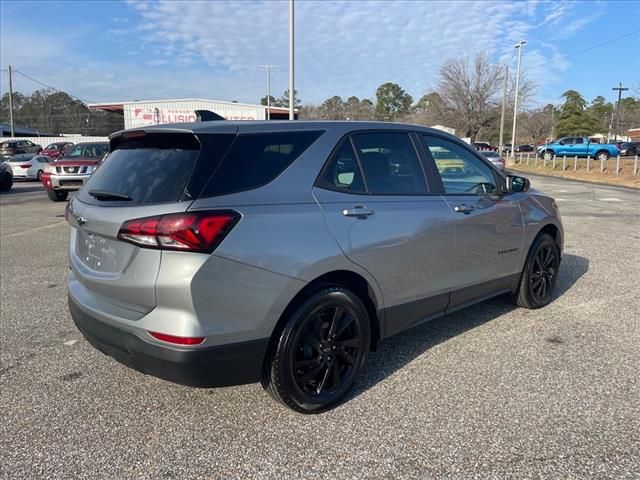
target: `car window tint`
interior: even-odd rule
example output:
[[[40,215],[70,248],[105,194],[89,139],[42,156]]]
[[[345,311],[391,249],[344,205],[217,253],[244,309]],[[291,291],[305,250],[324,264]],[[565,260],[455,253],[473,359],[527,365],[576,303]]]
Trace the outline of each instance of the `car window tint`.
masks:
[[[368,191],[374,194],[410,195],[415,195],[428,193],[425,177],[423,171],[409,135],[403,132],[386,132],[384,133],[368,133],[356,134],[352,136],[353,142],[362,168]]]
[[[365,188],[362,174],[350,141],[346,140],[324,169],[318,186],[336,190],[342,190],[351,193],[365,193]]]
[[[575,143],[576,144],[583,144],[583,138],[581,137],[577,137],[576,136],[574,144]]]
[[[265,134],[244,134],[238,136],[224,159],[205,188],[203,193],[204,197],[223,195],[253,189],[265,185],[275,179],[305,151],[323,132],[317,131],[300,131],[296,132],[277,132]]]
[[[493,169],[480,159],[463,147],[453,142],[438,137],[422,136],[423,142],[433,158],[443,183],[445,192],[451,194],[494,194],[499,192]]]

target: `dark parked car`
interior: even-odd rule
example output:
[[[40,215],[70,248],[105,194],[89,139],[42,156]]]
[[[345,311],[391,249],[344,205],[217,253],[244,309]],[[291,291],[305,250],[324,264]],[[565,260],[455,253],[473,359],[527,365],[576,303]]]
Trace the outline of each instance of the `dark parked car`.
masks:
[[[65,155],[75,144],[71,142],[56,142],[48,145],[40,152],[43,155],[45,155],[55,160]]]
[[[0,142],[0,160],[5,160],[13,156],[18,154],[31,153],[36,154],[42,152],[42,147],[28,140],[9,140]]]
[[[9,163],[4,161],[0,161],[0,191],[10,191],[13,185],[13,173]]]
[[[438,130],[411,125],[371,122],[211,122],[154,126],[111,134],[109,156],[68,204],[65,216],[70,224],[68,292],[70,312],[80,331],[93,346],[130,367],[165,379],[194,386],[220,386],[259,381],[275,399],[298,412],[322,412],[344,399],[359,377],[368,354],[384,338],[496,295],[511,294],[517,306],[540,309],[552,301],[562,252],[563,230],[557,205],[551,197],[532,189],[524,177],[501,174],[483,155],[458,138]]]
[[[619,147],[620,155],[623,156],[629,156],[640,155],[640,142],[622,142]]]
[[[518,145],[515,150],[516,153],[529,152],[534,152],[535,150],[534,146],[529,144],[525,144],[523,145]]]
[[[474,142],[473,145],[475,149],[482,151],[486,150],[491,151],[497,151],[497,147],[494,146],[487,142]]]

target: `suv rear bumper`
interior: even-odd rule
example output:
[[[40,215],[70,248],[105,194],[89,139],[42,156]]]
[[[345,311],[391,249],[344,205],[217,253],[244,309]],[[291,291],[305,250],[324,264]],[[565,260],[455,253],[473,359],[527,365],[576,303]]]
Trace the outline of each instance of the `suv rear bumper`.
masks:
[[[118,328],[99,320],[84,312],[69,295],[69,308],[75,324],[91,345],[123,364],[138,371],[180,384],[199,387],[217,387],[259,382],[264,356],[269,342],[268,338],[219,346],[195,349],[175,349],[168,346],[163,347],[147,343],[132,333]]]

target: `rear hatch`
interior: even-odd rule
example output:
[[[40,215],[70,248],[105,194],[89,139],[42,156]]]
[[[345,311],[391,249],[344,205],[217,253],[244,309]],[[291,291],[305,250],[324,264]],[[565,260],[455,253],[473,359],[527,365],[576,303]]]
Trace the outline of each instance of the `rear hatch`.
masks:
[[[69,204],[67,218],[72,226],[69,251],[71,267],[80,285],[69,284],[71,292],[82,297],[84,303],[108,314],[133,320],[140,318],[156,306],[155,284],[163,254],[159,249],[143,248],[117,237],[123,225],[135,219],[185,212],[202,189],[235,137],[237,126],[222,126],[215,134],[196,135],[189,131],[153,129],[120,133],[111,138],[111,153]]]

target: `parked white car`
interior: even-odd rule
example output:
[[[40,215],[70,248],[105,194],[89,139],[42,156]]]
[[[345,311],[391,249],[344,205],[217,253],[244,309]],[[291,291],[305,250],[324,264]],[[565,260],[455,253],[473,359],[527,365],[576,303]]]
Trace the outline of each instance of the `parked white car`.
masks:
[[[13,173],[14,179],[36,180],[40,181],[43,173],[45,172],[46,168],[54,160],[44,155],[20,154],[12,156],[8,161]]]

